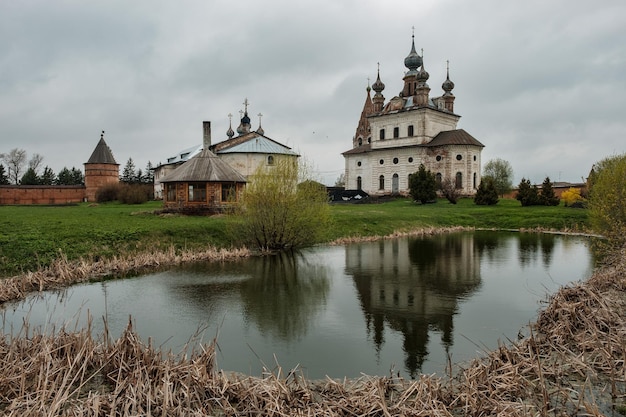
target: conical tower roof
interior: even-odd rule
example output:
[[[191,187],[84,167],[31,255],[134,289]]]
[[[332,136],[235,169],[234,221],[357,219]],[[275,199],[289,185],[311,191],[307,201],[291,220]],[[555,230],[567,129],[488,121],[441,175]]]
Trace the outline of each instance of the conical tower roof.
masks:
[[[114,164],[118,165],[114,158],[112,153],[110,149],[103,138],[104,132],[103,130],[100,140],[97,145],[89,159],[87,163],[100,164]]]
[[[246,179],[241,174],[207,148],[200,153],[181,165],[160,181],[163,183],[176,182],[236,182],[245,183]]]

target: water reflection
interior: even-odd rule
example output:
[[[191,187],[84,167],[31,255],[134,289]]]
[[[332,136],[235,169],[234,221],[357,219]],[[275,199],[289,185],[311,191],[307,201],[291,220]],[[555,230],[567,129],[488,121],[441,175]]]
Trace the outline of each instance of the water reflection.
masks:
[[[50,293],[5,308],[1,318],[4,332],[19,328],[26,316],[33,327],[77,321],[77,311],[88,309],[94,318],[93,331],[100,332],[98,317],[106,317],[112,337],[118,337],[131,315],[141,338],[178,352],[199,329],[207,329],[210,335],[219,334],[218,367],[259,376],[265,364],[272,365],[275,357],[284,370],[299,366],[309,378],[357,377],[362,374],[385,375],[392,369],[410,377],[443,370],[449,354],[455,362],[476,357],[476,345],[495,348],[499,339],[514,338],[535,316],[539,301],[562,285],[589,276],[593,262],[583,239],[551,235],[486,232],[476,232],[407,239],[387,240],[342,246],[310,248],[300,253],[248,259],[237,262],[188,265],[140,277],[79,285],[70,288],[61,296]]]
[[[306,334],[318,311],[324,306],[329,288],[328,269],[323,265],[318,265],[307,262],[305,256],[298,254],[283,254],[272,256],[258,263],[254,273],[255,279],[246,281],[242,286],[241,296],[245,307],[244,313],[248,320],[253,321],[264,334],[270,333],[275,337],[289,341],[302,338]]]
[[[398,240],[379,241],[377,245],[346,246],[346,273],[353,277],[358,293],[358,297],[365,315],[367,329],[378,351],[384,342],[384,322],[391,329],[401,333],[403,338],[404,362],[405,368],[411,377],[416,377],[421,371],[423,363],[429,352],[427,348],[430,331],[439,333],[446,352],[453,343],[453,315],[457,313],[458,301],[467,297],[481,286],[479,255],[475,248],[473,235],[466,234],[459,236],[444,235],[425,239],[410,239],[407,244],[400,245]]]
[[[183,300],[194,305],[196,316],[205,312],[207,316],[214,316],[214,311],[223,311],[219,304],[240,305],[241,312],[247,324],[253,324],[263,334],[286,341],[298,340],[307,333],[309,325],[324,305],[330,287],[327,266],[310,262],[300,253],[282,253],[274,255],[254,258],[233,264],[199,264],[182,267],[177,271],[178,275],[187,277],[178,285],[171,285],[172,302],[179,303]],[[196,280],[189,280],[189,276],[196,276]]]

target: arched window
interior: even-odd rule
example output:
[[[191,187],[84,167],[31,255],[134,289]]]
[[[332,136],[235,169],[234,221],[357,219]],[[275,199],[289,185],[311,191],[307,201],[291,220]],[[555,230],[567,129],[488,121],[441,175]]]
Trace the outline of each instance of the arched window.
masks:
[[[394,173],[392,177],[392,192],[393,194],[397,194],[399,191],[399,177],[397,173]]]
[[[476,189],[477,187],[477,174],[475,171],[473,174],[473,188]]]
[[[436,183],[438,187],[441,187],[442,181],[442,175],[441,173],[437,173],[435,179],[436,177]]]
[[[362,188],[362,178],[363,177],[359,176],[357,178],[357,190],[361,190]]]
[[[269,165],[273,165],[274,163],[274,159],[273,155],[269,155],[267,158],[267,164]]]
[[[359,138],[358,141],[358,146],[362,146],[363,139],[361,138]]]
[[[385,186],[385,182],[384,177],[383,175],[380,175],[379,180],[379,188],[380,190],[384,190]]]
[[[461,172],[457,172],[456,175],[455,184],[455,188],[457,189],[461,189],[463,188],[462,183],[462,174]]]

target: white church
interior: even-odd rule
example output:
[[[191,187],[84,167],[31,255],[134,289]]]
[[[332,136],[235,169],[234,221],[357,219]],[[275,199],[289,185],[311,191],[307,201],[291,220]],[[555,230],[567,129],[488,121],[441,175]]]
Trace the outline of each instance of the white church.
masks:
[[[380,68],[373,86],[368,86],[366,99],[353,141],[351,149],[343,153],[345,161],[345,189],[362,190],[373,196],[408,194],[409,186],[409,176],[417,171],[420,164],[436,175],[438,183],[450,178],[462,195],[473,195],[481,182],[481,153],[484,145],[464,130],[456,128],[460,117],[454,111],[454,83],[450,80],[448,67],[445,81],[442,85],[443,94],[438,97],[430,97],[429,76],[421,56],[415,51],[414,34],[411,49],[403,64],[408,69],[403,78],[404,86],[399,96],[395,96],[386,103],[382,93],[385,87],[380,78]],[[372,88],[375,93],[372,99],[371,94]]]

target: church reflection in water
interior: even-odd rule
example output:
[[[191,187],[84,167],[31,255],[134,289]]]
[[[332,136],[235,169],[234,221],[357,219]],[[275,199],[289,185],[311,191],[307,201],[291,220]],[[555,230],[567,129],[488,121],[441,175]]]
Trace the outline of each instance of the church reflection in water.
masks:
[[[469,233],[421,238],[384,240],[372,245],[346,245],[346,274],[352,276],[365,317],[369,336],[379,351],[385,341],[385,327],[402,334],[405,357],[405,369],[413,378],[419,375],[422,365],[428,354],[429,333],[439,333],[446,352],[453,345],[453,316],[457,313],[459,301],[469,296],[481,286],[480,265],[481,245],[476,245],[474,235]]]

